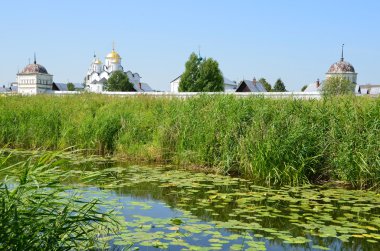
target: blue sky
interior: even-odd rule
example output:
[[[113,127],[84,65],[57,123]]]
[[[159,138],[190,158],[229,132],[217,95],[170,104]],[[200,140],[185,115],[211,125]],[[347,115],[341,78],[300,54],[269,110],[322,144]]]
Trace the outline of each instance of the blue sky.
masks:
[[[17,71],[24,67],[36,51],[38,63],[43,64],[54,77],[54,82],[82,82],[91,61],[94,51],[103,61],[106,54],[111,51],[114,40],[116,49],[122,57],[123,68],[138,73],[143,77],[142,81],[150,84],[154,89],[169,90],[169,82],[182,73],[188,56],[200,46],[202,56],[211,57],[217,60],[224,75],[231,80],[251,79],[265,77],[272,85],[277,78],[282,78],[289,90],[298,90],[304,85],[323,78],[330,65],[339,60],[341,44],[345,44],[345,59],[353,64],[358,74],[358,84],[371,83],[380,83],[380,1],[328,0],[311,1],[303,0],[268,0],[264,1],[248,0],[141,0],[136,1],[122,0],[105,1],[69,0],[62,1],[42,0],[14,0],[2,2],[0,21],[0,53],[2,60],[0,71],[0,85],[15,81]]]

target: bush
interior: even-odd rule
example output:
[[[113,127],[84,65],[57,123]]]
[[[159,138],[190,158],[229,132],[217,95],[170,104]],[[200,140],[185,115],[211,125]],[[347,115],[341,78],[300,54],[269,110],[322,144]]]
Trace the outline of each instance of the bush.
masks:
[[[346,78],[337,76],[339,77],[331,77],[329,78],[323,83],[322,88],[322,92],[323,96],[327,97],[331,96],[348,95],[353,94],[355,89],[355,84]]]

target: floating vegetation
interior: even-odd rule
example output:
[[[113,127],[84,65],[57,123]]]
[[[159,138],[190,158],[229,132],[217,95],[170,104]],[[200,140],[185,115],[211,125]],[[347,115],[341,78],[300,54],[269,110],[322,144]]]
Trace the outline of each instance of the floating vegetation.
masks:
[[[118,249],[127,248],[145,250],[267,250],[275,249],[304,250],[343,250],[348,249],[375,250],[380,244],[380,195],[373,191],[361,191],[310,185],[298,187],[287,186],[270,188],[255,185],[252,181],[220,175],[176,170],[163,166],[142,166],[121,164],[113,161],[109,163],[97,158],[87,161],[76,156],[70,164],[62,167],[66,172],[65,178],[61,182],[73,192],[78,192],[84,198],[98,200],[103,211],[113,210],[120,225],[117,232],[103,236],[98,240],[108,243],[111,248]],[[69,159],[70,155],[64,155],[64,159]]]
[[[361,191],[310,185],[299,187],[286,186],[275,188],[260,187],[248,180],[213,174],[208,174],[171,169],[166,167],[123,166],[118,163],[111,168],[94,167],[90,170],[83,170],[82,175],[86,176],[93,172],[101,174],[94,178],[92,183],[84,185],[96,185],[107,194],[111,193],[111,198],[118,198],[124,210],[122,214],[125,218],[125,226],[119,236],[115,237],[115,246],[133,243],[133,247],[154,247],[162,249],[205,250],[266,250],[273,246],[279,246],[290,249],[332,250],[337,249],[349,249],[353,246],[372,251],[380,243],[380,195],[372,191]]]

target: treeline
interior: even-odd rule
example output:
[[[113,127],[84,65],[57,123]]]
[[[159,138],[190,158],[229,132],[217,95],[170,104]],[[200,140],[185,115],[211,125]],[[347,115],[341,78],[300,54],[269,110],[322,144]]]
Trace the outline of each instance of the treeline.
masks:
[[[240,175],[265,184],[289,184],[296,185],[304,183],[336,180],[348,182],[356,187],[365,188],[380,185],[380,99],[349,97],[339,97],[321,100],[277,100],[254,97],[248,98],[241,98],[228,95],[212,96],[201,96],[183,100],[143,96],[126,98],[84,94],[72,96],[40,96],[26,97],[16,96],[0,98],[0,143],[7,147],[27,149],[64,149],[73,145],[78,149],[86,149],[101,154],[117,155],[133,160],[144,160],[153,162],[214,168],[224,173]]]
[[[199,55],[192,53],[189,58],[185,65],[185,70],[181,77],[179,85],[179,92],[220,92],[224,91],[224,80],[223,75],[220,69],[217,61],[211,58],[203,58]],[[261,78],[257,81],[261,83],[267,92],[287,92],[284,82],[280,79],[282,78],[277,79],[273,87],[269,84],[265,78]]]

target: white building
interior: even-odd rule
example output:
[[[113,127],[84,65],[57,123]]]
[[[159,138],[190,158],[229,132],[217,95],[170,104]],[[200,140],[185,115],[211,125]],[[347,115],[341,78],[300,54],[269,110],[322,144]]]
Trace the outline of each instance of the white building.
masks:
[[[0,93],[17,93],[17,82],[13,82],[8,85],[9,86],[4,85],[0,85]]]
[[[178,93],[179,91],[179,85],[181,78],[181,76],[178,77],[172,81],[170,83],[170,92],[174,93]]]
[[[121,58],[119,54],[113,48],[111,52],[107,55],[105,59],[104,65],[101,60],[94,55],[94,58],[87,72],[85,79],[85,85],[87,90],[91,92],[96,92],[98,93],[104,91],[103,86],[104,88],[104,83],[108,80],[111,74],[116,71],[125,71],[121,63]],[[130,71],[124,72],[128,75],[129,80],[134,86],[135,91],[140,92],[152,91],[149,85],[141,82],[141,76],[137,73],[133,73]]]
[[[379,95],[380,93],[380,84],[367,84],[363,85],[360,85],[360,90],[361,94],[362,94]]]
[[[52,88],[53,80],[53,75],[49,74],[44,66],[37,64],[35,57],[34,59],[34,63],[28,65],[23,69],[21,73],[18,73],[16,78],[17,86],[18,93],[25,95],[30,95],[42,93],[47,93],[51,92]]]
[[[238,86],[236,82],[234,81],[232,81],[224,77],[224,92],[228,92],[228,93],[232,92],[236,92]]]
[[[319,80],[318,78],[317,81],[314,83],[309,84],[305,90],[303,91],[306,92],[315,92],[319,91],[318,92],[322,90],[322,84]]]
[[[237,83],[228,79],[224,77],[223,76],[224,80],[224,92],[235,92],[237,88]],[[178,93],[179,91],[179,85],[181,78],[181,76],[177,77],[177,78],[170,82],[170,91],[173,93]]]

